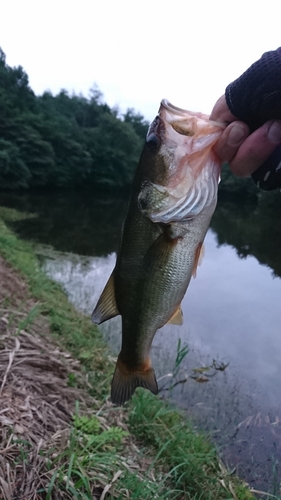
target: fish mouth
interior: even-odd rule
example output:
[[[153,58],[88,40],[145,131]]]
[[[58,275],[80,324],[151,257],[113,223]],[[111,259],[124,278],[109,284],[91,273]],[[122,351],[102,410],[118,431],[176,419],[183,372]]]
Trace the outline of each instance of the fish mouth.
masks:
[[[150,126],[146,140],[157,145],[155,152],[158,162],[157,176],[149,178],[142,184],[138,198],[138,202],[141,212],[153,222],[160,223],[178,222],[196,217],[206,208],[213,205],[216,200],[220,169],[220,162],[210,150],[226,126],[218,122],[210,122],[208,115],[198,112],[192,112],[174,105],[166,99],[162,99],[157,116]]]
[[[178,107],[174,105],[167,99],[162,99],[159,108],[158,115],[162,120],[168,124],[178,133],[182,135],[191,136],[195,134],[205,134],[206,124],[214,126],[222,130],[226,127],[226,123],[218,121],[209,120],[209,115],[199,112],[192,111]]]
[[[166,99],[162,99],[158,113],[158,115],[165,123],[170,125],[177,132],[183,135],[190,135],[190,126],[187,131],[186,121],[190,115],[189,111],[178,107],[173,105]],[[185,123],[184,127],[181,126]]]
[[[184,136],[191,136],[201,134],[205,135],[206,124],[210,123],[209,120],[209,116],[200,112],[195,112],[184,109],[176,106],[166,99],[162,99],[158,113],[158,117],[166,124],[167,132],[171,128],[177,133]],[[217,126],[222,124],[216,123]],[[223,124],[223,129],[225,126]]]
[[[162,108],[166,109],[165,110],[174,114],[178,114],[184,116],[189,113],[188,110],[178,107],[169,102],[168,99],[162,99],[161,102],[159,110],[159,114],[160,113]]]

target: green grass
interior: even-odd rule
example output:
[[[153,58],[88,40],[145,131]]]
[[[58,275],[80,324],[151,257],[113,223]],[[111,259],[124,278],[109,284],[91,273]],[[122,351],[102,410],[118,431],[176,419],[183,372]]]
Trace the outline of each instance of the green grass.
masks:
[[[110,481],[107,472],[111,472],[112,485],[110,489],[110,498],[124,498],[148,500],[152,498],[172,498],[164,484],[160,485],[154,482],[143,474],[139,476],[127,470],[122,461],[122,440],[129,434],[116,426],[100,432],[96,426],[98,419],[94,423],[96,428],[89,431],[84,421],[79,426],[79,418],[77,418],[71,431],[68,448],[57,456],[55,460],[50,459],[50,466],[54,471],[49,485],[48,498],[52,498],[52,492],[55,487],[61,491],[64,490],[71,493],[75,499],[93,500],[93,483],[100,483],[102,477],[110,487]],[[122,477],[122,487],[114,488],[114,478]],[[91,423],[90,417],[87,424]],[[128,490],[129,496],[125,495]]]
[[[54,488],[60,488],[68,494],[62,498],[93,499],[92,484],[101,477],[110,484],[109,492],[105,498],[129,498],[134,500],[159,499],[226,500],[234,499],[249,500],[254,497],[245,486],[236,478],[229,475],[219,462],[215,449],[204,435],[197,432],[189,422],[167,403],[141,389],[136,392],[130,403],[126,405],[123,414],[130,430],[130,438],[137,444],[144,461],[149,457],[147,471],[140,474],[125,466],[130,457],[122,455],[128,451],[124,443],[128,438],[126,432],[117,425],[110,424],[107,430],[101,428],[96,415],[84,417],[78,413],[74,416],[67,447],[55,454],[53,449],[45,453],[49,469],[50,482],[45,498],[51,499]],[[21,326],[28,329],[28,325],[39,313],[48,319],[52,333],[62,346],[81,362],[82,371],[87,374],[90,385],[90,393],[102,405],[108,396],[113,367],[108,351],[97,328],[92,325],[89,318],[77,312],[69,302],[59,286],[46,277],[40,269],[32,244],[20,240],[6,227],[4,220],[17,218],[17,212],[0,208],[0,253],[22,276],[28,284],[31,293],[38,303]],[[111,410],[100,408],[99,417],[107,419]],[[69,385],[76,385],[75,377],[69,375]]]
[[[154,448],[157,454],[157,461],[162,463],[170,469],[169,475],[172,482],[179,490],[186,492],[186,498],[194,499],[209,499],[230,498],[222,488],[222,479],[227,486],[232,485],[233,479],[220,465],[215,448],[202,433],[197,433],[192,424],[185,419],[182,415],[169,404],[154,397],[149,393],[140,392],[133,397],[133,403],[129,417],[130,429],[140,440]],[[236,490],[237,499],[249,499],[254,497],[243,486],[241,491]]]

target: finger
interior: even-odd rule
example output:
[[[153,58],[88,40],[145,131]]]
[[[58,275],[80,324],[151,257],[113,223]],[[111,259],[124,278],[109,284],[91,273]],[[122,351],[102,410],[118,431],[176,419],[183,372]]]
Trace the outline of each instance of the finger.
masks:
[[[234,158],[245,139],[249,136],[250,132],[249,127],[243,122],[235,121],[225,128],[221,136],[215,145],[213,149],[216,155],[223,161],[230,162]]]
[[[237,119],[230,111],[226,102],[225,95],[224,95],[219,98],[214,107],[209,117],[210,120],[219,121],[223,122],[230,123]]]
[[[242,176],[249,176],[258,168],[262,165],[281,142],[281,121],[269,121],[250,135],[242,144],[234,157],[230,162],[230,168],[235,175]]]

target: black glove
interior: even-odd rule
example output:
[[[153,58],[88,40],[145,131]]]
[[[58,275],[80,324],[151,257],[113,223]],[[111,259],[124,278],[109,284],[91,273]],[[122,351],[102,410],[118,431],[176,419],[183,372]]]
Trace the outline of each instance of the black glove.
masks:
[[[268,120],[275,119],[281,119],[281,47],[275,51],[267,52],[244,73],[226,88],[225,95],[227,104],[232,114],[249,125],[251,132],[255,130]],[[265,190],[269,190],[281,188],[281,146],[279,146],[262,166],[251,175],[257,186]]]

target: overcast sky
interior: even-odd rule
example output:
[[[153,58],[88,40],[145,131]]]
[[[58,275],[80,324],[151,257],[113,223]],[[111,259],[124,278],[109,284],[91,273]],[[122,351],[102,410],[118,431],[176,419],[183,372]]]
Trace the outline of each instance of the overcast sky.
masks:
[[[95,81],[103,93],[106,102],[111,106],[118,105],[122,111],[132,106],[150,120],[156,115],[161,98],[165,97],[178,107],[210,113],[215,100],[224,92],[225,86],[238,76],[265,51],[274,49],[281,45],[280,24],[281,0],[239,0],[233,1],[219,0],[77,0],[0,0],[0,45],[6,54],[10,66],[22,65],[29,77],[31,87],[38,95],[48,88],[55,94],[62,88],[86,95]]]

